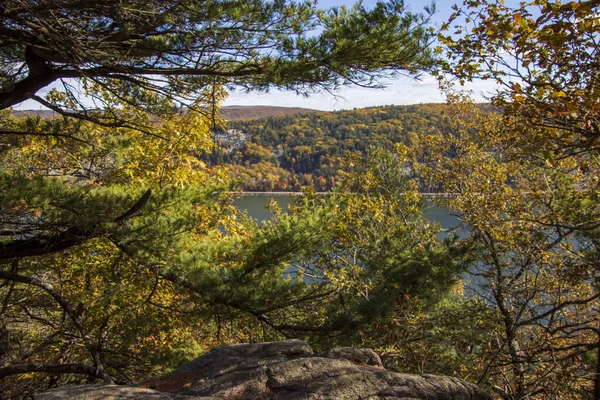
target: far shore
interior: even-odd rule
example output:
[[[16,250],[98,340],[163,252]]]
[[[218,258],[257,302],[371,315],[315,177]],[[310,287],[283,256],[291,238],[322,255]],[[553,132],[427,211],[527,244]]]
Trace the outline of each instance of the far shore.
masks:
[[[298,196],[302,196],[305,194],[302,192],[272,192],[250,191],[227,191],[223,193],[239,196]],[[429,197],[450,197],[457,194],[447,193],[421,193],[422,196]],[[315,192],[316,194],[321,195],[328,195],[332,192]]]
[[[302,196],[305,194],[302,192],[270,192],[248,191],[228,191],[224,193],[240,196]],[[327,195],[331,192],[316,192],[316,194],[323,195]]]

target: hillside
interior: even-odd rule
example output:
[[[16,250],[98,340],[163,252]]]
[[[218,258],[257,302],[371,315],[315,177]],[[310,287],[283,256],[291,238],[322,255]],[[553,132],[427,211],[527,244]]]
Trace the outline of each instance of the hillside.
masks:
[[[303,113],[323,113],[324,111],[312,109],[296,107],[286,107],[264,106],[239,106],[236,105],[232,106],[223,106],[220,111],[221,115],[224,119],[229,121],[246,120],[270,117],[282,116]]]
[[[264,106],[226,106],[221,109],[221,114],[228,122],[227,130],[215,133],[220,148],[204,158],[212,164],[225,164],[232,177],[238,180],[240,189],[247,191],[297,191],[306,186],[312,186],[318,191],[328,191],[336,185],[345,170],[344,161],[348,156],[363,158],[371,146],[392,150],[396,143],[408,143],[411,132],[425,132],[438,129],[443,125],[443,114],[447,107],[445,104],[423,104],[417,105],[376,107],[333,112],[327,112],[312,109]],[[29,111],[14,111],[18,114],[39,115],[47,119],[55,113],[49,111]],[[489,105],[479,105],[486,111],[493,111]]]
[[[370,147],[381,147],[391,150],[396,143],[407,143],[410,132],[425,131],[439,128],[442,123],[442,115],[446,107],[443,103],[418,105],[377,107],[325,113],[308,113],[241,121],[229,122],[227,132],[218,138],[222,148],[214,153],[212,161],[221,164],[228,164],[231,174],[239,180],[242,189],[250,191],[295,191],[308,184],[319,191],[326,191],[334,186],[343,172],[343,160],[347,154],[363,158]]]
[[[228,121],[247,120],[270,117],[290,115],[301,113],[323,113],[324,111],[312,109],[296,107],[255,106],[241,106],[236,105],[232,106],[225,106],[220,109],[220,113],[223,118]],[[43,118],[50,118],[56,115],[52,110],[17,110],[13,113],[17,115],[37,115]]]

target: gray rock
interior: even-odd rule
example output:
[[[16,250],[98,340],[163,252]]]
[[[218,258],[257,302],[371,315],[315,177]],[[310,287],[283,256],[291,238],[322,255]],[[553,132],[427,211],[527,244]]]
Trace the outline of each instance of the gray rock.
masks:
[[[222,400],[244,399],[251,400],[267,399],[280,400],[327,400],[342,399],[387,400],[395,399],[406,400],[490,400],[489,396],[476,386],[456,378],[441,376],[400,374],[383,369],[378,355],[369,349],[340,348],[330,351],[327,357],[316,356],[308,344],[297,339],[279,342],[235,345],[219,347],[169,374],[144,381],[138,387],[98,386],[83,386],[72,388],[57,389],[44,393],[40,399],[51,400],[62,398],[77,400],[116,399],[181,400],[203,399]]]
[[[36,396],[36,400],[62,400],[66,399],[81,400],[127,400],[131,399],[140,400],[173,400],[177,398],[167,393],[161,393],[150,389],[126,386],[110,385],[84,385],[80,386],[67,387],[49,390]]]
[[[381,359],[377,353],[370,349],[358,349],[350,347],[345,347],[343,348],[339,348],[329,351],[328,356],[329,358],[344,359],[358,363],[383,368]]]
[[[239,399],[254,398],[261,399],[269,396],[269,391],[266,386],[268,366],[277,364],[302,357],[311,357],[313,353],[312,348],[306,343],[299,340],[289,340],[277,342],[248,344],[241,344],[219,347],[167,375],[142,382],[141,386],[159,390],[180,393],[185,395],[202,396],[217,396],[224,399],[233,398]]]

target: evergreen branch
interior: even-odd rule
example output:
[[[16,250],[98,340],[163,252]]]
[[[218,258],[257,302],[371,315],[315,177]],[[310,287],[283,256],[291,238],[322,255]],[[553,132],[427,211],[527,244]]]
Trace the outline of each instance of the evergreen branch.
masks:
[[[98,236],[102,223],[98,223],[94,228],[88,229],[83,229],[79,227],[72,227],[56,235],[42,235],[24,239],[19,239],[0,244],[0,264],[8,262],[16,259],[51,254],[63,251],[85,242],[88,240]],[[128,210],[113,220],[113,222],[121,224],[141,210],[146,204],[151,196],[151,189],[148,189],[136,203]]]
[[[121,223],[125,221],[131,217],[144,207],[150,198],[152,193],[151,189],[148,189],[136,203],[127,211],[115,219],[114,218],[114,222]]]

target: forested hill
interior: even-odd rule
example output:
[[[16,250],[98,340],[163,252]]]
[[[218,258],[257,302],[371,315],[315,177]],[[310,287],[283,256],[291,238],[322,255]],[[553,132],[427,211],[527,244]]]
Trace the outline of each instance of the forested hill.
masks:
[[[244,106],[234,105],[232,106],[223,106],[220,110],[220,116],[227,121],[242,120],[246,120],[269,117],[278,116],[291,115],[301,113],[323,113],[324,111],[313,109],[297,107],[258,106]],[[50,118],[58,116],[53,110],[17,110],[13,113],[18,116],[26,115],[33,116],[38,116],[42,118]]]
[[[278,116],[291,115],[301,113],[324,113],[324,111],[313,109],[297,107],[258,106],[244,106],[234,105],[232,106],[223,106],[220,110],[220,116],[227,121],[242,120],[249,120],[253,119]],[[52,110],[17,110],[13,113],[18,116],[26,115],[33,116],[39,116],[43,118],[51,118],[58,115]]]
[[[442,121],[442,114],[447,107],[443,104],[425,104],[419,105],[378,107],[326,113],[299,114],[242,121],[231,121],[226,132],[218,137],[221,148],[213,156],[215,162],[228,164],[233,176],[239,178],[242,189],[250,191],[295,191],[306,185],[313,185],[319,192],[331,189],[340,176],[343,156],[348,153],[363,156],[371,145],[392,149],[394,144],[406,141],[410,132],[425,131],[439,128]]]
[[[225,106],[221,108],[220,113],[223,118],[229,121],[242,120],[246,120],[269,117],[291,115],[301,113],[323,113],[324,111],[306,108],[296,107],[257,106],[239,106],[235,105],[233,106]]]

